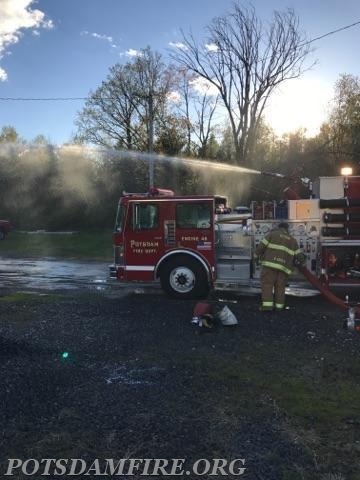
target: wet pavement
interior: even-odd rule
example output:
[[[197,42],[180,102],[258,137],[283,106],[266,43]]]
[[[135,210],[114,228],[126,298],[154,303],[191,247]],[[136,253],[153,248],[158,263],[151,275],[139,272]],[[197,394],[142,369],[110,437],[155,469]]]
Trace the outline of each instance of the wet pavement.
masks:
[[[102,262],[95,262],[63,261],[48,259],[24,259],[20,258],[14,259],[4,258],[0,257],[0,287],[10,288],[37,289],[53,290],[64,289],[89,288],[96,288],[96,286],[106,286],[109,281],[109,270],[108,266]]]
[[[13,290],[14,289],[24,291],[46,291],[75,290],[84,289],[116,293],[129,293],[130,290],[136,293],[142,293],[144,289],[154,289],[154,285],[145,285],[122,283],[110,278],[109,271],[109,264],[103,262],[62,260],[54,259],[38,259],[6,258],[0,257],[0,288]]]

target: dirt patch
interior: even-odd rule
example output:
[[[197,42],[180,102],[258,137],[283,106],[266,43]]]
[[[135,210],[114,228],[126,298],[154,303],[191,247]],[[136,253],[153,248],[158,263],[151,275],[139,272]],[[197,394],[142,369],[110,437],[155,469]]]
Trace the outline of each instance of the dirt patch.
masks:
[[[96,458],[103,465],[106,459],[137,458],[185,459],[188,469],[199,459],[245,459],[246,470],[242,478],[272,480],[291,479],[354,480],[359,478],[360,369],[358,362],[360,334],[343,330],[343,319],[347,315],[321,298],[289,299],[290,310],[280,313],[260,313],[257,297],[237,298],[235,303],[212,300],[215,311],[227,304],[240,322],[236,327],[217,327],[207,334],[190,324],[195,301],[172,301],[159,294],[108,298],[100,293],[73,293],[64,295],[15,297],[10,301],[0,301],[0,400],[2,408],[0,472],[4,475],[9,465],[8,459],[83,459],[89,467]],[[44,478],[38,474],[24,476],[20,468],[12,478]],[[197,475],[191,473],[183,478],[196,479]],[[86,478],[97,478],[94,470]],[[54,478],[68,478],[65,474]]]

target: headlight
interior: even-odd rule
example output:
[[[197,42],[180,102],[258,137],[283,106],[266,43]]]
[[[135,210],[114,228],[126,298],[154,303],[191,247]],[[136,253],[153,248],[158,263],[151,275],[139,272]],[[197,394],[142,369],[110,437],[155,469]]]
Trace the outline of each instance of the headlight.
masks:
[[[114,261],[115,265],[122,265],[124,262],[124,249],[123,245],[119,245],[114,247]]]

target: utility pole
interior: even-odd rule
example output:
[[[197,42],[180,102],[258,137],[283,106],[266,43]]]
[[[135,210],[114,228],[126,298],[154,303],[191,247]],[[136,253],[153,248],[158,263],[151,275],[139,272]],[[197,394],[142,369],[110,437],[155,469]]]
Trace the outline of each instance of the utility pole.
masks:
[[[149,113],[149,137],[148,142],[149,164],[149,186],[150,188],[154,187],[154,162],[153,153],[154,131],[154,117],[153,96],[153,92],[150,90],[148,99]]]

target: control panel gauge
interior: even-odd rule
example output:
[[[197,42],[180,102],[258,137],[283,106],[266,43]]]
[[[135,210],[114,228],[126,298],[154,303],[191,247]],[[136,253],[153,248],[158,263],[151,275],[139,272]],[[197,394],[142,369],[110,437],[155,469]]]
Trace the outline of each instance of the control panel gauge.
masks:
[[[315,225],[311,225],[309,229],[309,235],[312,237],[316,237],[318,235],[318,231]]]
[[[306,229],[304,224],[299,224],[297,227],[297,233],[300,235],[302,235],[306,233]]]

